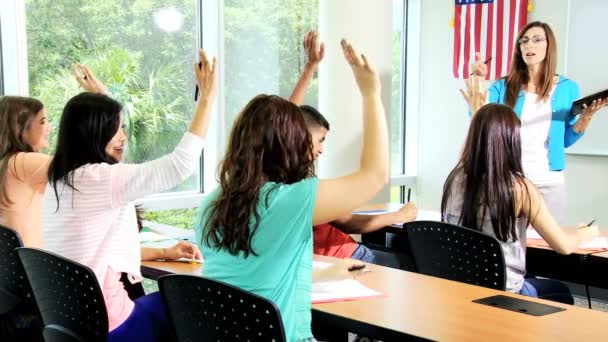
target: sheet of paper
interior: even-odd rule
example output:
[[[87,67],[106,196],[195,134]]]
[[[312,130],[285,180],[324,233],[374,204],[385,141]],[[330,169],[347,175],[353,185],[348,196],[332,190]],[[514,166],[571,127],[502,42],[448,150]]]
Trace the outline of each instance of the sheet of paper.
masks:
[[[328,268],[332,266],[333,264],[329,262],[326,262],[313,260],[313,270],[323,270]]]
[[[592,240],[582,244],[579,249],[608,249],[608,237],[601,236],[595,238]],[[543,239],[536,230],[532,229],[527,229],[526,236],[527,234],[527,239],[532,239],[543,240]]]
[[[184,258],[180,258],[174,261],[190,263],[195,264],[202,264],[205,262],[202,260],[192,259]]]
[[[441,221],[441,215],[439,211],[427,210],[418,210],[418,214],[416,220],[419,221]]]
[[[379,210],[368,210],[354,211],[353,214],[360,215],[378,215],[387,213],[392,211],[381,209],[377,209]]]
[[[343,280],[338,280],[322,282],[313,282],[312,287],[311,294],[312,304],[329,302],[355,300],[359,299],[382,296],[382,293],[369,288],[365,286],[355,279],[341,279]]]
[[[171,237],[153,232],[149,231],[145,232],[140,232],[139,235],[139,239],[140,243],[147,242],[155,242],[169,240],[173,240]]]

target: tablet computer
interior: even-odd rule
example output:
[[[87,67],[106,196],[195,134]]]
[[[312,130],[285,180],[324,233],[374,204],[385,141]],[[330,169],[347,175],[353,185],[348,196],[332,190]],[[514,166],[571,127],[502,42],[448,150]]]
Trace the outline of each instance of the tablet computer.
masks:
[[[608,89],[601,91],[582,98],[573,102],[572,111],[572,115],[577,115],[583,112],[583,104],[586,104],[588,106],[595,100],[601,99],[608,98]]]

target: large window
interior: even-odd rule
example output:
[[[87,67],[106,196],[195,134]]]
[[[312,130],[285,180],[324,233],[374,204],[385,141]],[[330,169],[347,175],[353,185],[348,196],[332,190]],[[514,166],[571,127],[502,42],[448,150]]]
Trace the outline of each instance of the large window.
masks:
[[[197,14],[197,0],[157,0],[135,1],[111,0],[26,0],[25,5],[30,95],[38,98],[44,102],[50,119],[56,128],[64,105],[69,98],[81,91],[71,75],[70,68],[71,63],[85,63],[95,72],[99,79],[105,82],[114,97],[124,104],[125,121],[129,137],[129,148],[126,158],[128,162],[141,162],[153,159],[172,151],[186,129],[193,109],[194,79],[192,69],[198,43]],[[200,171],[173,191],[187,190],[200,191]],[[51,142],[56,141],[53,134]]]
[[[273,94],[288,97],[296,83],[306,62],[304,58],[302,40],[306,31],[310,29],[316,29],[318,24],[318,0],[309,1],[295,0],[265,0],[261,1],[239,0],[224,0],[224,35],[225,81],[225,127],[229,132],[233,120],[246,103],[254,96],[261,93]],[[317,80],[315,78],[310,85],[305,102],[313,106],[317,106],[318,90]]]

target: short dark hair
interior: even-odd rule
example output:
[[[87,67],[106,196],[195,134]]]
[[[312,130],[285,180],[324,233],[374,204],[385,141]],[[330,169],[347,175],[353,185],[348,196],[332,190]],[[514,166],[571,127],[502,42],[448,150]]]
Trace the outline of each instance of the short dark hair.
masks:
[[[320,112],[315,108],[311,106],[307,105],[301,105],[300,108],[304,115],[307,126],[310,126],[314,124],[318,125],[323,127],[329,131],[330,129],[330,124]]]

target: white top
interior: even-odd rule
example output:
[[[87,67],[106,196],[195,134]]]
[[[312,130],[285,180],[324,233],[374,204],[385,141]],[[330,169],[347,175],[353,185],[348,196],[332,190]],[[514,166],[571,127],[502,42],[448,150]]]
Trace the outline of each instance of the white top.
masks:
[[[525,176],[533,183],[538,185],[543,184],[560,184],[564,183],[563,171],[551,171],[549,166],[548,149],[549,130],[552,118],[551,95],[548,100],[539,101],[538,95],[533,93],[526,93],[521,116],[521,131],[522,165]]]
[[[203,146],[203,138],[187,132],[172,153],[155,160],[141,164],[131,164],[119,163],[111,165],[106,163],[85,165],[75,170],[73,184],[77,191],[58,183],[59,209],[57,210],[57,202],[54,189],[49,185],[46,192],[43,214],[45,249],[63,256],[87,266],[95,273],[106,300],[111,328],[125,319],[133,305],[127,306],[126,312],[119,314],[118,322],[113,321],[113,313],[118,310],[111,303],[119,303],[124,306],[124,299],[128,299],[123,288],[118,297],[115,289],[104,291],[120,280],[116,273],[124,272],[129,274],[131,282],[141,279],[140,267],[141,259],[135,210],[133,201],[144,196],[173,188],[187,179],[196,169]]]

